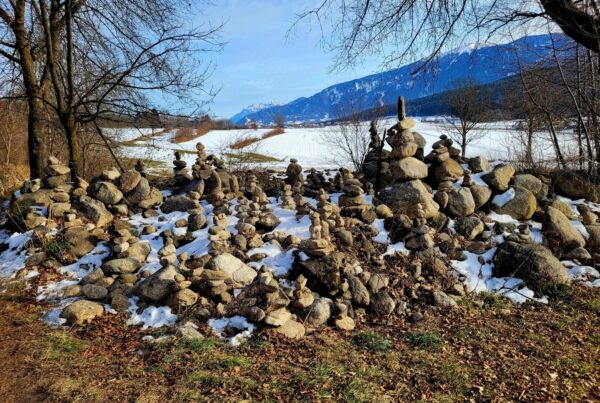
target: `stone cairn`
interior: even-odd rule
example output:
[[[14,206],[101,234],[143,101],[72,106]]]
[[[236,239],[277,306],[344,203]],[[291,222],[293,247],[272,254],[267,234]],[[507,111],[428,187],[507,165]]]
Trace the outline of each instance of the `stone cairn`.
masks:
[[[434,243],[429,233],[430,229],[427,225],[427,220],[421,204],[416,204],[417,211],[416,216],[413,220],[413,226],[411,231],[405,239],[405,245],[408,249],[419,250],[424,250],[433,247]]]
[[[299,182],[303,184],[304,180],[302,173],[302,168],[298,162],[296,158],[292,158],[286,170],[286,176],[285,183],[294,186]]]
[[[420,203],[425,214],[425,218],[432,218],[437,214],[439,207],[421,180],[429,175],[427,165],[414,157],[419,147],[411,130],[415,124],[414,119],[406,117],[403,97],[400,97],[398,103],[398,121],[388,132],[386,140],[392,148],[391,155],[390,171],[394,181],[385,198],[391,206],[399,212],[415,218],[417,211],[416,206]]]
[[[366,204],[364,193],[360,180],[356,179],[350,171],[346,169],[341,169],[340,171],[342,175],[344,184],[343,189],[344,194],[339,197],[339,207],[341,207],[342,216],[357,218],[363,221],[370,223],[376,218],[371,205]]]
[[[365,157],[361,171],[362,171],[366,180],[372,183],[378,184],[381,186],[390,181],[389,164],[389,151],[383,149],[383,143],[377,131],[376,122],[372,121],[369,128],[370,138],[370,142],[368,146],[369,150]]]
[[[325,220],[322,221],[320,215],[316,212],[311,214],[311,219],[310,234],[311,238],[303,242],[302,250],[309,256],[315,258],[320,258],[328,256],[335,250],[331,242],[329,223]]]
[[[174,168],[173,168],[175,179],[176,184],[181,185],[192,179],[191,178],[186,170],[187,164],[185,161],[181,159],[181,154],[178,150],[174,152],[175,159],[173,162]]]
[[[282,192],[281,199],[281,208],[289,210],[293,210],[297,207],[296,206],[294,201],[292,188],[290,184],[285,184]]]
[[[209,233],[210,249],[214,251],[220,252],[224,252],[228,251],[229,247],[228,241],[232,236],[228,229],[228,224],[227,215],[224,213],[219,213],[214,215],[213,220],[213,225],[209,229]]]

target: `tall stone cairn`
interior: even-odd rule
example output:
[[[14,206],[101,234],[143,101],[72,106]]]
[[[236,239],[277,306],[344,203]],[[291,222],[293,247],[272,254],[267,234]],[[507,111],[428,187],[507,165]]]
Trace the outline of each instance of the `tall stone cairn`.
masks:
[[[415,218],[417,213],[417,205],[420,204],[426,218],[432,218],[437,214],[439,207],[421,180],[428,176],[428,168],[426,164],[414,157],[419,146],[416,142],[411,130],[415,125],[415,119],[406,117],[404,100],[401,96],[398,101],[398,122],[389,130],[386,140],[392,148],[391,155],[390,171],[394,181],[387,195],[388,203],[399,212]]]

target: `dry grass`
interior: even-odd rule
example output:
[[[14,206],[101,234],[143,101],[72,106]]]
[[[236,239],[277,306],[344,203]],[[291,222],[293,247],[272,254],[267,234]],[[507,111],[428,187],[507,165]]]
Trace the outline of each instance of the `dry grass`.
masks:
[[[239,140],[231,144],[230,148],[234,150],[238,150],[249,146],[262,140],[277,136],[286,132],[283,128],[275,128],[265,133],[260,137],[247,137]]]
[[[38,319],[46,308],[36,304],[34,296],[37,283],[29,291],[16,289],[0,295],[0,363],[0,396],[8,397],[5,401],[132,401],[324,401],[597,401],[600,396],[599,338],[596,331],[599,321],[600,291],[574,285],[573,298],[547,306],[526,304],[520,307],[507,303],[484,303],[481,308],[467,298],[453,312],[428,314],[420,323],[409,323],[399,318],[370,318],[351,333],[323,328],[299,341],[291,341],[262,332],[241,347],[234,348],[210,336],[200,341],[182,341],[152,346],[140,342],[144,332],[137,327],[126,326],[123,315],[108,315],[89,325],[65,330],[49,329]],[[153,334],[165,333],[161,328]],[[207,326],[202,331],[209,335]]]
[[[29,179],[29,169],[28,165],[19,165],[8,164],[0,166],[0,199],[9,199],[13,193],[21,187],[24,181]]]

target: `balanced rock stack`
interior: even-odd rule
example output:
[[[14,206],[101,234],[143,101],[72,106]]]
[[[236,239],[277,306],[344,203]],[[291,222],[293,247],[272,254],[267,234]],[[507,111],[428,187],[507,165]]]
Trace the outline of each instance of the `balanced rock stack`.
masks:
[[[427,220],[425,217],[425,213],[419,203],[417,206],[417,217],[413,219],[413,226],[412,230],[406,238],[405,240],[405,244],[408,249],[419,250],[424,250],[433,247],[434,243],[429,233],[430,229],[427,225]]]
[[[385,199],[391,207],[399,212],[413,217],[417,214],[416,207],[420,203],[425,214],[425,218],[431,218],[437,215],[439,207],[421,180],[428,176],[428,166],[414,157],[419,146],[416,142],[411,130],[415,123],[414,119],[405,117],[404,99],[400,97],[398,103],[399,122],[389,129],[386,140],[392,148],[391,155],[390,172],[394,179],[390,189],[386,191]]]
[[[322,221],[318,213],[311,213],[311,219],[310,234],[311,238],[302,242],[302,249],[309,257],[320,258],[325,257],[331,254],[334,250],[333,244],[331,244],[329,223],[325,220]]]
[[[372,121],[369,128],[370,138],[370,142],[368,146],[369,150],[366,155],[361,169],[366,180],[381,186],[390,182],[392,178],[391,179],[389,168],[389,162],[390,152],[383,149],[383,142],[378,134],[375,121]]]
[[[460,157],[460,150],[456,149],[452,146],[452,140],[445,135],[441,135],[439,140],[432,145],[432,152],[426,157],[426,161],[431,162],[429,170],[430,177],[432,177],[436,182],[447,181],[455,181],[464,175],[464,171],[462,167],[453,157]]]
[[[286,176],[285,183],[290,184],[288,185],[295,186],[298,182],[303,185],[304,179],[302,173],[302,168],[298,162],[296,158],[292,158],[286,170]]]
[[[310,205],[308,202],[301,193],[295,193],[293,197],[296,207],[296,215],[299,216],[303,216],[309,214],[312,210]]]
[[[344,182],[343,190],[344,194],[340,196],[338,203],[342,210],[343,216],[358,218],[365,222],[370,223],[375,220],[376,216],[372,209],[372,205],[367,205],[365,200],[364,193],[361,182],[354,177],[352,173],[345,169],[341,170],[341,171]]]
[[[187,229],[190,233],[201,229],[205,227],[207,222],[207,219],[205,215],[204,209],[200,206],[196,207],[196,208],[188,210],[189,215],[188,218],[188,222]]]
[[[256,222],[256,227],[267,231],[271,231],[280,224],[279,218],[273,213],[266,194],[263,191],[259,196],[254,198],[251,204],[251,211],[257,211],[259,219],[257,223]]]
[[[213,220],[213,226],[210,227],[208,233],[209,233],[210,249],[220,252],[224,252],[229,250],[229,246],[228,241],[231,237],[231,234],[228,230],[228,224],[227,215],[223,213],[219,213],[214,215]]]
[[[65,184],[71,171],[69,167],[61,163],[56,157],[50,156],[48,159],[48,164],[45,169],[46,176],[43,181],[47,188],[56,188],[60,186]]]
[[[179,151],[175,151],[174,155],[176,160],[173,160],[174,168],[173,167],[175,178],[175,184],[182,184],[186,182],[191,179],[186,169],[187,165],[186,161],[181,159],[181,154]]]
[[[281,199],[281,208],[289,210],[294,210],[296,207],[293,197],[293,193],[292,188],[290,184],[285,184],[282,192]]]
[[[240,219],[235,227],[238,233],[234,238],[235,244],[241,248],[244,251],[248,249],[256,248],[262,246],[264,242],[262,240],[261,236],[256,232],[256,228],[255,226]]]

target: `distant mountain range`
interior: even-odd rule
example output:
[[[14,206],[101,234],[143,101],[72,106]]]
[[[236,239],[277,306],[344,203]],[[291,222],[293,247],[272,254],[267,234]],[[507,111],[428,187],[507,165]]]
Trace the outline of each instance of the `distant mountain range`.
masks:
[[[284,103],[276,102],[267,102],[265,103],[258,103],[250,105],[230,118],[233,123],[246,123],[246,117],[252,114],[254,114],[270,108],[280,106]]]
[[[454,81],[471,79],[480,84],[489,84],[514,75],[518,70],[517,51],[521,65],[530,65],[543,62],[552,56],[552,41],[550,35],[534,35],[520,38],[511,43],[481,47],[469,46],[448,52],[437,57],[417,73],[423,62],[419,61],[391,70],[331,86],[312,96],[300,98],[284,105],[271,105],[263,104],[254,111],[250,107],[232,117],[232,122],[240,124],[251,122],[271,124],[277,115],[283,116],[286,122],[317,122],[335,120],[354,111],[361,111],[380,106],[395,104],[397,97],[402,94],[407,100],[414,100],[434,95],[448,90]],[[572,42],[564,35],[554,34],[554,39],[558,48],[563,48]]]

